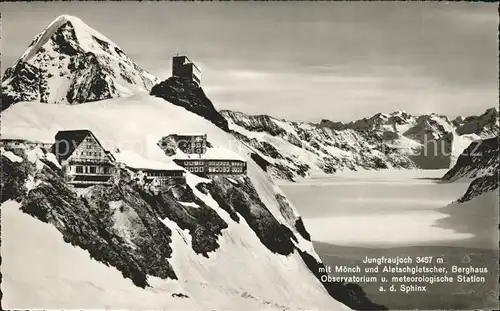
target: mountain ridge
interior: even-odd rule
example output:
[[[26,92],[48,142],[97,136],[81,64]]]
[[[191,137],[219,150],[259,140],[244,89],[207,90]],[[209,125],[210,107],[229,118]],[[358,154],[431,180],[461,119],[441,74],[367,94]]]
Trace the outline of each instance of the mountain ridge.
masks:
[[[338,170],[349,169],[422,168],[427,169],[448,168],[454,164],[462,151],[470,142],[482,138],[477,133],[486,137],[498,132],[498,114],[491,113],[491,109],[478,117],[470,117],[479,123],[482,130],[462,130],[461,136],[457,132],[457,127],[448,117],[435,114],[414,116],[400,110],[389,114],[380,113],[347,123],[327,121],[323,120],[319,123],[294,121],[278,118],[264,114],[252,115],[237,111],[221,110],[220,113],[228,119],[232,133],[238,138],[254,148],[263,165],[269,166],[271,172],[276,178],[293,180],[298,177],[305,177],[311,174],[331,174]],[[489,114],[488,118],[482,117]]]

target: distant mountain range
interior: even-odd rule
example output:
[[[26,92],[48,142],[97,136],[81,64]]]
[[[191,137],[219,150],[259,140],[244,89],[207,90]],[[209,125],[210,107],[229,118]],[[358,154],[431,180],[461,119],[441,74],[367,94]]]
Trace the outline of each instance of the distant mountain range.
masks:
[[[303,177],[316,173],[332,173],[337,170],[350,169],[422,168],[426,169],[451,168],[461,153],[472,141],[498,135],[499,125],[499,114],[497,108],[491,108],[480,115],[451,120],[445,116],[434,114],[414,116],[402,111],[387,114],[379,113],[371,117],[346,123],[323,120],[318,124],[283,120],[266,115],[250,115],[240,112],[225,110],[220,112],[231,122],[229,126],[235,136],[253,148],[265,164],[269,173],[278,178],[293,179],[297,177]]]

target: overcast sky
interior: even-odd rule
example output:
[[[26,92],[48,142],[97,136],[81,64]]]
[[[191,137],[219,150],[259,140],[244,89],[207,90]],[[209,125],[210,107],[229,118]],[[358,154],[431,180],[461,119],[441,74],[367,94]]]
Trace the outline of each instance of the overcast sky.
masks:
[[[202,68],[202,87],[218,109],[230,109],[253,113],[263,113],[294,120],[317,121],[323,118],[345,121],[382,112],[401,110],[416,114],[435,112],[451,116],[477,114],[498,104],[498,42],[497,4],[471,3],[376,2],[332,3],[320,2],[298,3],[269,2],[239,3],[105,2],[100,3],[68,2],[38,2],[34,3],[2,3],[2,72],[19,58],[34,37],[59,15],[68,14],[77,16],[112,40],[143,68],[163,79],[170,75],[171,56],[178,51],[192,57]]]

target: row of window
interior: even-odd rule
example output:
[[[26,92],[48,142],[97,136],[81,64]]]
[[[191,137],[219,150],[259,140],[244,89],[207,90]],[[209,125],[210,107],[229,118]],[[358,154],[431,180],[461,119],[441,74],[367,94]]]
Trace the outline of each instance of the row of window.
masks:
[[[96,166],[80,165],[76,165],[75,168],[75,172],[85,174],[83,173],[90,174],[111,174],[112,170],[112,167]]]
[[[244,166],[244,162],[234,161],[209,161],[208,164],[212,166]]]
[[[234,161],[208,161],[208,165],[213,166],[244,166],[245,163],[244,162]],[[204,165],[205,162],[203,161],[184,161],[184,165],[187,166],[200,166]]]
[[[197,148],[195,149],[188,148],[183,150],[183,152],[190,154],[193,153],[199,154],[204,153],[207,151],[204,149]]]
[[[183,176],[183,173],[181,172],[168,172],[153,171],[155,172],[148,171],[150,172],[146,172],[146,175],[150,177],[160,177],[177,176]]]
[[[75,154],[77,156],[82,156],[97,157],[101,157],[104,155],[100,152],[88,151],[76,151]]]
[[[184,161],[184,165],[189,166],[200,166],[204,165],[204,161]]]
[[[190,144],[192,148],[197,148],[197,147],[199,148],[203,146],[203,145],[205,145],[200,142],[194,142],[190,143],[181,143],[180,146],[183,147],[188,147]]]
[[[209,167],[209,172],[215,172],[215,173],[219,172],[223,172],[228,173],[230,172],[230,168],[228,167]]]
[[[204,167],[188,167],[187,170],[191,172],[204,172]]]
[[[233,167],[235,168],[225,167],[209,167],[208,170],[209,173],[242,173],[244,172],[243,168],[239,168]]]

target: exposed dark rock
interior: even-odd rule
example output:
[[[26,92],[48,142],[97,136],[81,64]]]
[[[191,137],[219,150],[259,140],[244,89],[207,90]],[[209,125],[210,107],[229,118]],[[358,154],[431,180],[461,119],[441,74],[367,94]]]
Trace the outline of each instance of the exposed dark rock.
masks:
[[[230,181],[223,177],[215,177],[210,190],[211,195],[217,197],[217,203],[223,201],[227,202],[227,206],[234,210],[242,216],[255,233],[261,242],[271,251],[283,255],[288,255],[292,253],[294,246],[291,240],[295,238],[292,232],[284,225],[277,221],[260,199],[256,191],[248,177],[242,177],[238,179],[239,187],[234,187]],[[214,194],[219,193],[219,195]]]
[[[498,171],[500,165],[499,144],[499,136],[493,138],[472,142],[462,153],[457,160],[456,164],[441,178],[446,181],[453,181],[464,177],[473,178],[480,177],[490,171],[489,175],[494,174],[495,171]]]
[[[264,142],[261,142],[263,148],[264,154],[266,154],[273,158],[278,159],[283,159],[283,157],[279,152],[274,146],[267,142],[263,141]]]
[[[463,203],[468,201],[486,192],[495,190],[499,188],[499,174],[497,170],[493,175],[488,175],[479,177],[473,180],[466,191],[464,195],[457,200],[458,203]]]
[[[150,94],[164,99],[175,105],[183,107],[187,110],[199,115],[213,123],[225,131],[229,131],[227,120],[216,110],[212,103],[205,94],[202,88],[190,82],[178,77],[171,77],[155,85],[151,90]]]
[[[66,23],[59,27],[54,33],[51,39],[54,43],[55,49],[56,52],[70,56],[74,56],[80,52],[79,44],[77,38],[73,25],[69,22]]]
[[[262,157],[256,153],[251,153],[251,158],[263,171],[267,171],[267,168],[269,164],[269,162]]]
[[[273,118],[267,115],[254,115],[250,116],[239,112],[226,110],[222,110],[221,114],[230,119],[238,125],[243,127],[251,131],[262,132],[266,132],[273,136],[277,136],[286,135],[287,133],[284,129],[280,127],[275,123]]]
[[[198,208],[181,205],[176,199],[166,192],[157,194],[143,193],[141,197],[146,201],[157,211],[161,218],[167,218],[177,223],[180,228],[188,230],[192,238],[192,247],[195,252],[209,258],[208,253],[214,251],[219,248],[218,240],[222,230],[228,227],[227,223],[212,209],[199,199],[194,197],[194,203],[198,205]]]
[[[498,120],[499,116],[499,112],[497,108],[490,108],[484,113],[479,116],[470,116],[463,119],[456,118],[453,123],[457,126],[457,132],[459,135],[466,134],[472,134],[472,133],[482,136],[480,137],[491,136],[497,136],[499,133]]]
[[[176,275],[168,262],[172,250],[169,244],[171,232],[164,224],[160,222],[158,213],[141,198],[139,189],[132,186],[129,181],[120,180],[118,184],[109,187],[103,186],[93,186],[85,197],[80,197],[64,183],[60,176],[46,166],[35,175],[42,182],[29,192],[22,205],[22,210],[43,221],[51,223],[62,233],[66,241],[88,251],[92,257],[107,264],[114,266],[123,273],[124,277],[130,278],[137,286],[144,287],[148,285],[146,275],[176,279]]]
[[[298,217],[296,221],[295,226],[296,230],[301,234],[303,238],[309,241],[311,241],[311,237],[309,233],[307,231],[305,227],[301,217]]]
[[[1,166],[0,175],[0,183],[1,187],[0,192],[0,204],[10,199],[14,200],[21,201],[23,197],[26,192],[25,184],[29,174],[33,169],[32,164],[25,159],[22,163],[13,162],[6,157],[2,153],[1,158],[0,168]]]
[[[30,101],[35,100],[39,97],[40,81],[40,76],[41,74],[39,69],[25,62],[19,61],[16,65],[5,70],[2,81],[10,80],[10,88],[17,90],[24,90],[21,92],[9,92],[7,88],[6,89],[2,83],[2,94],[1,111],[5,110],[13,104],[22,101]]]

